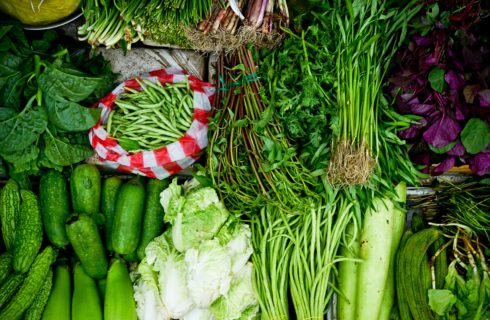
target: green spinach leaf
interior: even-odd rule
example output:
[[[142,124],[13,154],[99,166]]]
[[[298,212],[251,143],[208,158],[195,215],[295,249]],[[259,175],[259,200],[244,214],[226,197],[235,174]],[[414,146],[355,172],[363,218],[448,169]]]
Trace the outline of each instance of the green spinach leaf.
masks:
[[[482,120],[478,118],[471,118],[467,123],[461,133],[461,140],[463,145],[469,154],[476,154],[480,152],[486,148],[490,142],[490,130],[486,123]]]
[[[0,108],[0,109],[8,109],[0,112],[0,154],[3,155],[14,152],[20,151],[26,148],[30,145],[34,143],[45,130],[47,126],[48,120],[47,114],[43,109],[37,108],[36,109],[32,108],[28,110],[17,113],[11,109],[7,108]]]
[[[37,161],[39,153],[39,148],[34,145],[29,145],[26,149],[8,154],[4,154],[4,159],[8,162],[12,164],[10,172],[12,174],[20,174],[22,173],[35,174],[39,172],[39,169],[37,165]]]
[[[84,160],[92,155],[93,155],[94,151],[89,147],[81,145],[73,145],[59,137],[49,136],[45,135],[45,150],[44,150],[46,157],[52,164],[62,166],[66,166],[74,164]]]
[[[79,102],[87,98],[100,84],[102,78],[88,76],[80,72],[75,72],[70,69],[65,69],[51,65],[39,76],[38,83],[42,91],[52,96],[62,96],[71,101],[75,102]]]
[[[100,116],[101,109],[97,108],[90,108],[84,107],[75,102],[69,101],[62,97],[58,96],[53,96],[49,94],[44,95],[44,100],[49,116],[49,120],[58,128],[65,131],[75,132],[88,130],[96,124]]]

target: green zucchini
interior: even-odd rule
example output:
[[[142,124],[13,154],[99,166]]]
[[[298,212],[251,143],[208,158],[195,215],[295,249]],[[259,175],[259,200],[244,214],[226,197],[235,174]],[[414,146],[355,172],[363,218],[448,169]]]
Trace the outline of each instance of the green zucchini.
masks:
[[[28,271],[38,252],[41,247],[43,231],[42,228],[41,214],[37,197],[32,191],[26,190],[22,190],[20,191],[22,202],[20,208],[13,252],[13,267],[16,272],[20,273],[24,273]]]
[[[7,305],[0,312],[0,319],[16,319],[22,315],[24,311],[28,309],[33,302],[43,285],[47,275],[49,273],[51,264],[56,260],[56,253],[52,247],[48,246],[42,252],[38,254],[33,263],[26,276],[24,275],[25,280],[23,282],[20,288],[16,294]]]
[[[51,269],[50,269],[41,288],[35,298],[30,307],[25,311],[24,316],[24,320],[40,320],[42,316],[51,291],[53,278],[53,273]]]
[[[65,247],[69,242],[68,238],[66,234],[65,225],[70,213],[70,209],[69,196],[66,181],[63,175],[59,172],[55,170],[50,170],[41,176],[39,190],[42,219],[46,234],[50,242],[57,247]]]
[[[4,281],[4,280],[8,278],[12,271],[12,256],[10,252],[6,252],[0,255],[0,286]]]
[[[12,274],[5,282],[0,288],[0,308],[3,308],[8,302],[15,294],[20,287],[24,278],[25,277],[21,274]]]
[[[168,187],[170,181],[166,180],[150,179],[147,184],[146,189],[146,197],[144,209],[142,233],[140,239],[137,250],[137,254],[140,260],[144,258],[146,246],[156,237],[163,233],[164,219],[163,221],[164,211],[160,201],[160,195],[163,190]]]
[[[402,251],[398,256],[400,265],[399,271],[402,283],[401,289],[404,290],[403,296],[410,309],[413,320],[429,320],[435,318],[428,304],[427,290],[430,285],[430,271],[428,261],[428,250],[433,243],[441,236],[442,232],[434,228],[428,228],[420,231],[408,238]]]
[[[404,269],[404,261],[406,253],[405,248],[407,241],[413,234],[412,230],[408,228],[404,233],[400,241],[398,250],[397,250],[395,262],[395,286],[397,299],[397,303],[399,315],[401,320],[412,320],[410,309],[406,301],[407,290],[405,280],[405,274],[402,273]]]
[[[108,266],[107,260],[98,229],[97,225],[94,221],[91,216],[84,214],[74,215],[68,220],[66,227],[68,238],[86,273],[90,276],[97,279],[103,278],[106,275]]]
[[[102,200],[101,207],[102,213],[105,218],[105,235],[106,249],[111,252],[113,252],[112,239],[112,232],[114,216],[117,197],[119,190],[121,186],[122,182],[121,178],[114,176],[108,178],[104,180],[102,187]]]
[[[74,288],[72,302],[72,307],[71,320],[103,320],[103,315],[101,300],[100,300],[96,281],[85,273],[84,269],[80,264],[76,264],[74,268]]]
[[[77,166],[73,171],[70,180],[70,187],[72,200],[72,204],[74,212],[80,214],[86,214],[90,215],[100,213],[101,181],[100,173],[96,166],[91,164],[83,164]]]
[[[71,275],[68,266],[64,265],[59,265],[55,268],[54,275],[53,285],[42,316],[42,320],[70,320],[71,296]]]
[[[433,244],[430,249],[430,254],[433,258],[436,254],[438,254],[434,261],[433,267],[434,269],[436,289],[443,289],[445,282],[445,278],[448,272],[448,266],[446,248],[442,249],[445,244],[445,239],[442,237],[438,238]]]
[[[112,263],[108,273],[107,280],[106,294],[104,301],[104,320],[135,320],[137,319],[133,288],[132,284],[126,264],[121,259],[115,259]]]
[[[139,242],[144,208],[145,196],[145,189],[141,182],[139,176],[122,185],[117,198],[112,234],[112,242],[114,251],[120,254],[129,254],[136,250]]]
[[[20,207],[20,199],[19,186],[13,179],[9,179],[6,184],[0,191],[0,220],[2,235],[5,246],[7,250],[10,250],[14,245],[16,229],[16,225],[18,218]]]

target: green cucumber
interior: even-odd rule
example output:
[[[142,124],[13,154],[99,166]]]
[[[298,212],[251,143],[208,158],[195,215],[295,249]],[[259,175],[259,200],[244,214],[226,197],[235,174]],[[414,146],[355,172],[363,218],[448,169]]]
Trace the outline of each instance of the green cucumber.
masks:
[[[69,240],[85,271],[91,277],[98,279],[105,277],[108,266],[106,255],[98,229],[97,225],[90,215],[83,214],[78,215],[74,215],[67,221],[66,229]]]
[[[91,164],[83,164],[77,166],[72,172],[70,180],[70,186],[73,209],[75,213],[92,215],[100,212],[101,184],[101,178],[100,173],[96,166]]]
[[[16,292],[20,287],[25,277],[21,274],[12,274],[2,285],[0,288],[0,309],[4,307],[8,302],[15,294]]]
[[[115,259],[112,263],[108,272],[106,292],[104,302],[104,320],[135,320],[137,319],[133,288],[132,284],[126,264],[121,259]]]
[[[2,235],[5,246],[7,250],[9,250],[14,247],[15,235],[16,229],[16,225],[18,218],[20,207],[20,199],[19,186],[13,179],[9,179],[6,184],[0,191],[0,220]]]
[[[22,190],[20,191],[22,202],[20,208],[13,251],[13,267],[16,272],[20,273],[24,273],[28,271],[30,267],[41,247],[43,232],[41,215],[37,196],[32,191],[26,190]]]
[[[96,281],[85,273],[83,267],[78,263],[74,268],[74,288],[72,302],[72,307],[71,320],[103,320],[103,315],[101,300],[100,300]]]
[[[132,179],[123,185],[120,190],[117,199],[112,234],[112,242],[114,251],[120,254],[129,254],[136,250],[139,242],[145,201],[145,189],[138,177]]]
[[[47,246],[42,252],[38,254],[33,263],[26,276],[24,275],[25,279],[16,294],[7,305],[0,312],[0,319],[17,319],[30,307],[43,285],[47,276],[50,271],[50,267],[56,258],[56,253],[51,246]]]
[[[52,289],[45,307],[42,318],[44,320],[70,320],[71,296],[71,275],[68,266],[64,265],[58,265],[55,269]]]
[[[102,200],[101,207],[102,213],[105,218],[105,235],[106,249],[111,252],[113,252],[112,239],[112,232],[114,216],[116,204],[117,196],[122,183],[121,178],[116,176],[107,178],[103,181],[102,190]]]
[[[53,277],[53,273],[51,269],[50,269],[41,288],[37,294],[30,307],[25,311],[24,316],[24,320],[40,320],[42,316],[50,294],[52,286]]]
[[[153,240],[156,237],[162,234],[164,223],[163,216],[164,218],[164,211],[160,201],[160,193],[169,185],[169,181],[167,180],[150,179],[147,184],[146,189],[146,195],[142,232],[137,250],[137,254],[140,260],[144,258],[145,254],[145,249],[149,242]]]
[[[58,247],[65,247],[69,242],[68,238],[66,234],[65,225],[70,213],[70,208],[68,191],[66,181],[63,175],[59,172],[55,170],[50,170],[41,176],[39,190],[41,210],[44,227],[44,229],[49,240],[52,244]]]
[[[8,278],[12,271],[12,255],[10,252],[6,252],[0,255],[0,286],[4,281],[4,280]]]

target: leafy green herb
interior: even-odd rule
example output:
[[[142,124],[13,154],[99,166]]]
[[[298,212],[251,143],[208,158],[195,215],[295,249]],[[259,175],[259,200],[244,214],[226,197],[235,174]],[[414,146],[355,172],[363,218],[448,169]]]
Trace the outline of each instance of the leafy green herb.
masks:
[[[445,87],[445,82],[444,78],[445,72],[443,69],[436,67],[429,72],[428,79],[432,88],[438,92],[443,92],[443,91]]]
[[[482,120],[478,118],[471,118],[467,123],[461,133],[461,141],[467,152],[471,154],[476,154],[482,151],[487,147],[490,142],[490,130],[486,123]]]

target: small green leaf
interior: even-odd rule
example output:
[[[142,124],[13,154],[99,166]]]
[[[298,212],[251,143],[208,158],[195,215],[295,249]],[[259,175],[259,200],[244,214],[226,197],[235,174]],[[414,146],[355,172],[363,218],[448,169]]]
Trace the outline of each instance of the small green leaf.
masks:
[[[91,156],[94,152],[91,148],[81,145],[73,145],[67,142],[56,137],[48,137],[45,134],[45,150],[44,150],[46,157],[52,164],[62,166],[66,166],[74,164],[82,161]]]
[[[477,118],[471,118],[468,122],[464,128],[461,133],[461,140],[463,145],[469,154],[476,154],[480,152],[486,148],[490,142],[490,132],[489,128],[486,123],[482,120]]]
[[[434,312],[440,316],[446,315],[457,301],[456,297],[450,290],[442,289],[429,289],[428,294],[429,306]]]
[[[44,95],[44,100],[49,116],[50,122],[60,129],[66,131],[72,132],[87,131],[96,124],[100,116],[101,109],[97,108],[90,108],[84,107],[75,102],[69,101],[62,97],[58,96],[53,96],[49,94]]]
[[[437,148],[429,144],[428,143],[430,150],[437,154],[444,154],[451,150],[455,145],[456,145],[457,141],[456,139],[455,141],[451,142],[445,146],[440,148]]]
[[[443,92],[445,85],[445,79],[444,81],[445,72],[443,69],[436,67],[429,72],[428,79],[431,85],[432,89],[433,89],[438,92]]]
[[[11,109],[7,108],[0,108],[0,116],[0,154],[6,154],[23,150],[36,141],[45,130],[48,122],[46,113],[41,109],[32,109],[18,113]]]

